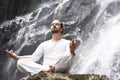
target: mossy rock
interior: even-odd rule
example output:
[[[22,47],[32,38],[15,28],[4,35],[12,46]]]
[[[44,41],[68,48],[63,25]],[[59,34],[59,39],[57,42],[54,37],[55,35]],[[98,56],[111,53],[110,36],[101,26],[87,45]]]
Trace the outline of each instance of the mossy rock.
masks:
[[[42,72],[39,73],[34,75],[29,78],[24,79],[26,78],[19,79],[22,80],[109,80],[106,75],[92,74],[73,74],[75,75],[70,74],[58,73]]]

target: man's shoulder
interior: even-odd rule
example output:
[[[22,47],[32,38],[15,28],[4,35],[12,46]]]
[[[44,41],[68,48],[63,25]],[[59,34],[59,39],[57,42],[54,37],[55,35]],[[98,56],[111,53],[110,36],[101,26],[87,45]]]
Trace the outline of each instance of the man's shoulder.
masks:
[[[52,39],[48,40],[47,40],[41,43],[44,44],[49,43],[51,40]]]
[[[70,40],[64,39],[63,39],[61,40],[64,42],[68,42],[69,44]]]
[[[48,41],[44,41],[39,44],[38,47],[43,47],[49,44],[50,40],[46,40]]]

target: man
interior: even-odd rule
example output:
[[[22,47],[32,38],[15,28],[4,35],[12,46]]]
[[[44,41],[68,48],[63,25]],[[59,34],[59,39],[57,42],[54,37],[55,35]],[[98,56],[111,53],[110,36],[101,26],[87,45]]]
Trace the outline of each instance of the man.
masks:
[[[9,55],[11,57],[16,60],[17,60],[17,68],[22,72],[26,72],[32,74],[30,75],[35,74],[41,71],[54,72],[64,72],[68,69],[70,68],[72,59],[73,58],[75,54],[76,42],[74,40],[70,41],[68,40],[62,39],[63,27],[63,23],[58,20],[54,20],[51,24],[52,39],[51,39],[40,44],[33,54],[30,56],[19,56],[14,53],[13,50],[8,51],[7,49],[6,51]],[[41,64],[35,63],[41,59],[43,59],[43,63]]]

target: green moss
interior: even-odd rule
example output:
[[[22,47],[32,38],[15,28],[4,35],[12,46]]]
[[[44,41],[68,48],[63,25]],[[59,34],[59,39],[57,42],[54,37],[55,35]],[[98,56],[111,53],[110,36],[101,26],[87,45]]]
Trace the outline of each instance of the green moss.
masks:
[[[43,80],[41,76],[37,75],[33,76],[32,77],[27,79],[28,80]]]
[[[34,75],[31,77],[29,78],[31,79],[24,79],[26,80],[108,80],[107,76],[103,76],[105,77],[102,79],[101,78],[100,76],[102,75],[94,74],[77,74],[73,75],[69,74],[55,73],[51,73],[47,72],[43,73],[45,72],[41,72],[41,73]]]
[[[73,80],[86,80],[86,76],[82,75],[84,76],[76,75],[70,75],[69,78],[71,78]]]
[[[41,80],[43,79],[39,76],[37,74],[34,78],[37,80]]]

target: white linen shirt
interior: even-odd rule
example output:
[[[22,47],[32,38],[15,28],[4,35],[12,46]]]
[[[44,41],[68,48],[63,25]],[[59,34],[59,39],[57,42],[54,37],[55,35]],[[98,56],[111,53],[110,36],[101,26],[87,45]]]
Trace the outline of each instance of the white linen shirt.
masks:
[[[69,40],[61,39],[57,41],[55,41],[51,39],[49,40],[44,42],[40,44],[33,54],[32,54],[31,58],[32,56],[33,61],[36,61],[34,62],[39,61],[43,56],[43,65],[48,65],[46,66],[52,65],[56,65],[61,59],[62,58],[66,57],[68,58],[64,60],[66,60],[65,63],[66,61],[69,62],[71,60],[72,56],[71,52],[70,51],[70,41]]]

